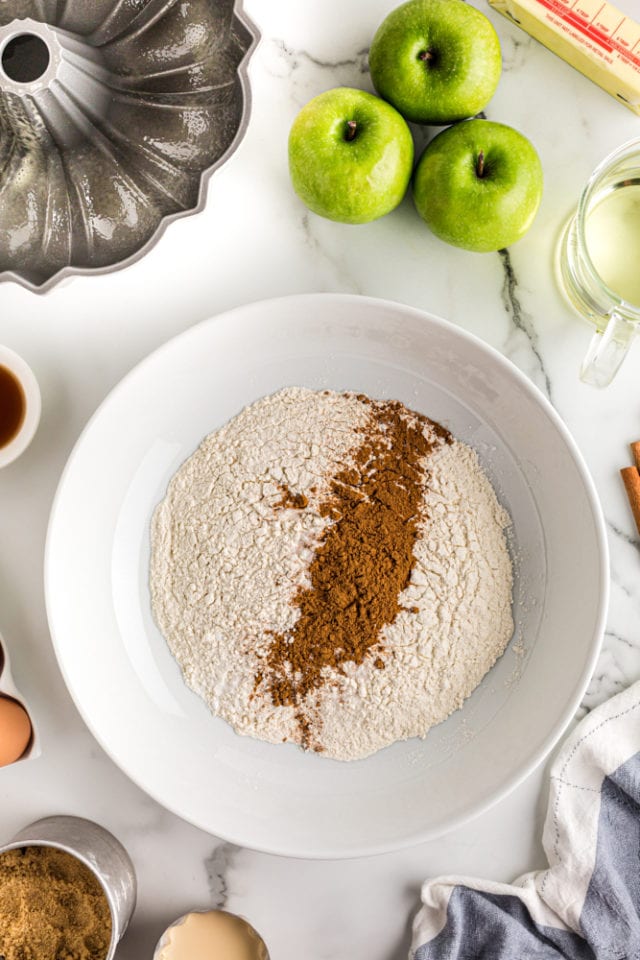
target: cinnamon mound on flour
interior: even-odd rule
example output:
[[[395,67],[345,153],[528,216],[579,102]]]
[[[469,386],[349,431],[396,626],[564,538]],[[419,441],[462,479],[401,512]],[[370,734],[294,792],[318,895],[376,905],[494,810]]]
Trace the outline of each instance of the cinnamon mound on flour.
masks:
[[[395,741],[422,735],[462,704],[503,651],[513,631],[511,608],[512,570],[504,533],[509,521],[473,451],[434,422],[395,401],[376,401],[362,395],[288,388],[252,404],[220,430],[210,435],[177,472],[154,516],[152,528],[151,590],[154,616],[191,687],[238,732],[274,742],[291,741],[335,759],[361,758]]]

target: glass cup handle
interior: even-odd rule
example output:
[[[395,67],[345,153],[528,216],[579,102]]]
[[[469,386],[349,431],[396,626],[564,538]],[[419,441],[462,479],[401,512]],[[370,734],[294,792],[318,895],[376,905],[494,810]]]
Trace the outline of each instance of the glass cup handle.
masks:
[[[637,330],[637,324],[624,318],[614,311],[610,315],[603,332],[596,333],[592,338],[580,372],[580,379],[584,382],[600,388],[608,386],[618,371],[630,347]]]

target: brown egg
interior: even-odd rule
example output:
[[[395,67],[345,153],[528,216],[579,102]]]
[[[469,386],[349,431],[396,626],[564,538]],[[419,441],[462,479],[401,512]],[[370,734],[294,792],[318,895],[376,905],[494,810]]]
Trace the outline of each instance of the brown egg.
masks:
[[[23,755],[30,741],[32,733],[31,723],[28,715],[24,708],[14,700],[6,697],[0,697],[0,767],[13,763]]]

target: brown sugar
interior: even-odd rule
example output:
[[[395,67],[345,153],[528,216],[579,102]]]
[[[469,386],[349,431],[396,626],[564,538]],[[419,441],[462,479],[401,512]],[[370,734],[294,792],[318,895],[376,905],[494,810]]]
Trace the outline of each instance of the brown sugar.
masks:
[[[0,960],[104,960],[108,953],[111,939],[111,914],[105,894],[97,879],[87,866],[71,854],[55,848],[30,846],[11,850],[0,854]]]

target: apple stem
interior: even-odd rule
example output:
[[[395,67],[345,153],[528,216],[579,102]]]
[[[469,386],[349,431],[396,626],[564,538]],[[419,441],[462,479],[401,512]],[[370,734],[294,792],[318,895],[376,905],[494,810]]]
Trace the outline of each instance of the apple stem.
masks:
[[[434,55],[431,50],[427,49],[420,52],[418,56],[419,59],[424,62],[428,62],[434,58]]]
[[[477,176],[482,179],[484,175],[485,165],[485,158],[484,151],[480,150],[477,158],[476,169]]]
[[[345,140],[349,142],[354,140],[356,134],[357,126],[357,122],[354,120],[349,120],[346,125]]]

